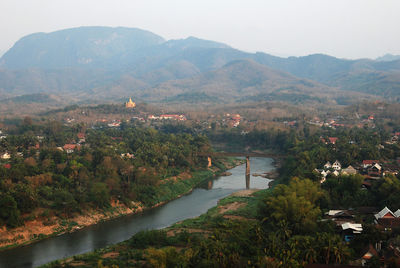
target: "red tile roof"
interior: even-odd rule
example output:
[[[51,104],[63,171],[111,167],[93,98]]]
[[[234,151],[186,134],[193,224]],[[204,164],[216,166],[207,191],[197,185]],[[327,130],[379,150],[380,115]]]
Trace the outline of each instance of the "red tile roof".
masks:
[[[328,138],[330,142],[330,143],[335,144],[338,139],[337,137],[330,137]]]
[[[63,147],[64,150],[69,150],[67,149],[73,150],[78,146],[75,144],[65,144]]]
[[[379,160],[363,160],[363,165],[371,165],[375,163],[379,163]]]

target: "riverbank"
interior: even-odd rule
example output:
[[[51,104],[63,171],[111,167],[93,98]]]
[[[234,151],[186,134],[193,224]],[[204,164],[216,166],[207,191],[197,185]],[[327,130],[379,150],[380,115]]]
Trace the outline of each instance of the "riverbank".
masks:
[[[105,221],[127,215],[142,213],[147,210],[160,206],[189,193],[199,184],[213,177],[226,170],[242,163],[242,161],[232,159],[228,159],[215,166],[207,170],[193,172],[190,174],[185,172],[173,177],[164,179],[160,184],[158,194],[150,206],[145,206],[139,202],[131,202],[129,206],[116,200],[111,201],[111,207],[104,209],[94,209],[86,210],[82,213],[69,218],[49,217],[44,216],[42,211],[36,211],[34,219],[25,222],[24,226],[8,230],[4,227],[0,229],[0,250],[4,250],[36,242],[51,237],[74,231]]]
[[[99,266],[99,264],[110,267],[115,264],[120,267],[141,266],[148,264],[154,264],[155,260],[159,265],[169,260],[174,261],[186,262],[192,258],[196,252],[193,248],[198,246],[208,240],[216,240],[226,233],[231,236],[231,228],[245,228],[245,230],[251,229],[258,225],[257,212],[257,207],[266,190],[261,190],[254,189],[250,190],[244,190],[236,192],[220,200],[217,205],[198,217],[185,220],[177,223],[165,229],[140,232],[128,240],[96,251],[76,256],[53,262],[42,267],[46,268],[78,266],[87,267]],[[165,256],[160,258],[156,256]]]

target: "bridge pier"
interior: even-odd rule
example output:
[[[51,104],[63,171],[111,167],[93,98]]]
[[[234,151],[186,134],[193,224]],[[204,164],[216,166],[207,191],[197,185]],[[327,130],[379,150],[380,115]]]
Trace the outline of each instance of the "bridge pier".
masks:
[[[199,156],[206,156],[207,158],[207,166],[210,167],[212,166],[212,157],[225,157],[229,156],[236,157],[241,157],[246,156],[246,168],[245,175],[246,185],[246,189],[250,189],[250,157],[258,157],[281,158],[284,156],[271,153],[257,153],[247,152],[243,153],[239,152],[229,152],[231,153],[223,152],[200,152],[196,154]]]
[[[250,187],[250,161],[249,156],[246,156],[246,169],[245,173],[246,183],[246,189],[249,189]]]
[[[212,166],[212,161],[210,156],[209,155],[207,161],[208,159],[208,165],[207,166],[208,168]]]

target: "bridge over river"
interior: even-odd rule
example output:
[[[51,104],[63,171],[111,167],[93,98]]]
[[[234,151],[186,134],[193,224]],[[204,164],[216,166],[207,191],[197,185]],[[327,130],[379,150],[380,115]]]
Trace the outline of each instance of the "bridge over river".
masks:
[[[284,156],[273,153],[269,153],[249,152],[200,152],[196,155],[208,157],[208,166],[210,167],[212,164],[212,157],[246,157],[246,166],[245,173],[246,185],[246,189],[250,189],[250,157],[256,157],[277,158],[281,158]]]

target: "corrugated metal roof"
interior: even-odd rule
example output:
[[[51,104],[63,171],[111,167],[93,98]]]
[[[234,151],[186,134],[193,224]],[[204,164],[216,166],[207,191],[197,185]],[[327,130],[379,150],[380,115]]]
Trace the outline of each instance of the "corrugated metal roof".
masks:
[[[391,210],[386,207],[384,208],[379,212],[376,215],[375,213],[375,218],[378,219],[382,218],[383,217],[388,213],[390,213],[394,218],[395,216]]]
[[[362,224],[352,223],[346,222],[341,225],[343,230],[351,229],[355,231],[356,232],[361,232],[363,231]]]
[[[396,218],[400,217],[400,209],[399,209],[395,212],[394,213],[395,217],[398,217]]]

